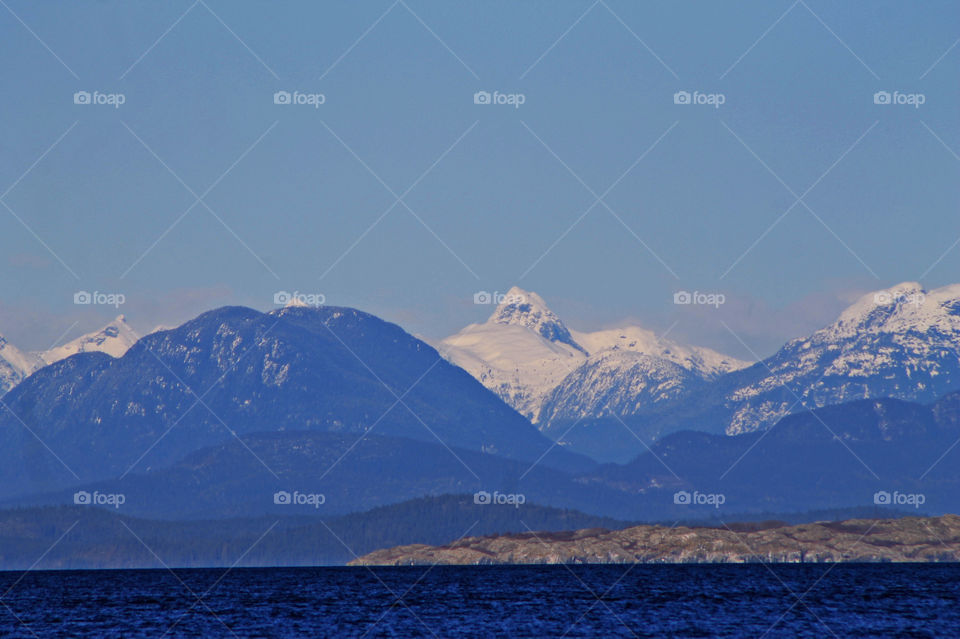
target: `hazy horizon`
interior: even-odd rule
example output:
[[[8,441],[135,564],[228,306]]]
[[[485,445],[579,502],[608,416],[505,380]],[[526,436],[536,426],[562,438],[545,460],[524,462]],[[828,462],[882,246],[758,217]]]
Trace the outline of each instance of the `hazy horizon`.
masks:
[[[667,4],[595,3],[465,3],[453,11],[444,2],[385,2],[335,5],[291,4],[271,8],[269,21],[253,6],[218,2],[55,7],[12,1],[1,12],[0,31],[17,61],[5,79],[8,123],[0,168],[7,278],[0,282],[0,333],[22,348],[41,349],[94,329],[123,311],[138,332],[179,323],[215,306],[241,304],[267,311],[277,290],[322,294],[329,304],[358,307],[435,340],[485,318],[490,309],[472,304],[473,293],[521,287],[538,292],[569,325],[585,331],[632,322],[743,358],[746,352],[723,323],[764,356],[787,340],[827,324],[857,295],[912,279],[932,288],[955,282],[960,268],[957,165],[958,156],[956,19],[950,2],[930,3],[922,13],[892,1],[857,7],[835,2],[756,2],[733,10],[706,2],[681,17]],[[676,290],[722,293],[727,303],[717,312],[671,304]],[[124,294],[122,308],[73,305],[73,294],[81,290]],[[74,103],[83,91],[102,104]],[[302,104],[275,103],[279,91]]]

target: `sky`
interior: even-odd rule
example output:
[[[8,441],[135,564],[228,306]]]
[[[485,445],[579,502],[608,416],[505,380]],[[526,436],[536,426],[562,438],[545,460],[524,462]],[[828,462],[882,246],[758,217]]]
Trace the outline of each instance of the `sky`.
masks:
[[[427,338],[441,337],[489,316],[492,306],[473,303],[476,292],[504,292],[514,285],[538,292],[571,327],[586,331],[630,322],[745,358],[768,355],[785,341],[826,324],[859,294],[910,280],[932,288],[960,281],[960,119],[960,10],[954,2],[864,2],[817,0],[740,2],[508,1],[387,0],[277,3],[215,0],[44,3],[4,0],[0,5],[0,95],[0,332],[22,348],[41,349],[91,330],[123,312],[137,331],[178,324],[209,308],[235,303],[269,311],[281,290],[375,313]],[[722,296],[723,305],[673,303],[681,290]],[[80,291],[103,293],[91,304],[74,303]]]

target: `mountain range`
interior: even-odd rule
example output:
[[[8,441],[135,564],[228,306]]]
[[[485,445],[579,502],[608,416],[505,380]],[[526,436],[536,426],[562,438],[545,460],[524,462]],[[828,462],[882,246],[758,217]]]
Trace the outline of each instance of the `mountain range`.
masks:
[[[8,391],[34,372],[42,367],[59,361],[77,353],[90,352],[103,352],[115,357],[121,357],[139,338],[127,323],[124,314],[119,316],[99,330],[83,335],[67,343],[44,351],[26,352],[20,350],[0,335],[0,395]]]
[[[243,307],[226,307],[205,313],[177,328],[146,335],[118,359],[103,352],[82,352],[39,369],[2,398],[6,409],[0,417],[0,497],[48,490],[81,482],[112,478],[170,465],[194,452],[253,433],[320,432],[350,436],[354,442],[367,433],[440,445],[440,451],[479,481],[479,477],[456,451],[461,450],[568,470],[585,470],[595,463],[560,448],[461,369],[448,363],[432,348],[395,325],[354,309],[331,307],[288,307],[267,314]],[[432,450],[409,455],[405,462],[413,467],[437,456]],[[273,481],[279,474],[267,463],[256,464],[262,479]]]
[[[809,335],[792,340],[771,356],[752,364],[703,348],[680,345],[637,326],[585,334],[569,329],[539,296],[514,287],[485,323],[472,325],[438,343],[439,351],[532,420],[545,433],[574,449],[605,461],[624,461],[643,451],[648,442],[680,429],[735,434],[765,430],[790,413],[861,399],[886,397],[928,402],[960,387],[960,284],[927,291],[918,284],[909,282],[862,296],[829,325]]]
[[[514,289],[485,324],[471,326],[434,348],[393,324],[351,308],[291,306],[265,313],[242,307],[215,308],[176,328],[150,333],[116,356],[104,351],[126,335],[119,327],[73,345],[74,354],[37,369],[4,395],[0,424],[0,497],[8,507],[69,504],[74,490],[128,495],[127,514],[171,518],[263,516],[284,508],[271,500],[276,491],[323,492],[326,513],[345,514],[427,495],[484,493],[522,494],[541,505],[630,520],[680,518],[691,511],[671,499],[677,491],[724,494],[737,512],[781,512],[866,505],[876,490],[923,492],[936,510],[960,509],[960,478],[951,462],[960,436],[958,286],[929,291],[907,284],[863,297],[828,327],[787,344],[772,357],[750,366],[710,350],[677,344],[638,327],[588,333],[568,329],[537,295]],[[471,366],[488,365],[489,376],[453,365],[457,357]],[[536,412],[536,426],[503,399]],[[9,362],[25,356],[9,344],[3,344]]]
[[[556,420],[631,414],[643,407],[680,396],[684,391],[727,372],[746,367],[747,363],[706,348],[681,345],[636,326],[591,332],[580,332],[569,329],[539,295],[513,286],[486,322],[469,326],[437,343],[438,350],[450,361],[466,370],[534,423],[544,427]]]

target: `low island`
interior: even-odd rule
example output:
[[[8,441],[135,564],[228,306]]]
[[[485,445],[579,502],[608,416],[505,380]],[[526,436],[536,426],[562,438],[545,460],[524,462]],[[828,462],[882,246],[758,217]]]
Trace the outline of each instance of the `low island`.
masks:
[[[960,562],[960,515],[945,515],[938,517],[907,517],[896,519],[860,519],[792,525],[776,522],[726,524],[714,527],[677,527],[642,525],[619,530],[591,529],[562,532],[531,532],[465,538],[442,546],[415,544],[374,551],[349,563],[360,566],[539,564],[721,563]]]

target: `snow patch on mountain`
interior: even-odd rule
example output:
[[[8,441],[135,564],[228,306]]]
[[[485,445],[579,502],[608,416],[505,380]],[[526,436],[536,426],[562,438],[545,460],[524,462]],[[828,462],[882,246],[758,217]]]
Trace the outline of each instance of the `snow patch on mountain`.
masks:
[[[106,353],[114,357],[121,357],[139,338],[133,330],[127,323],[124,315],[120,315],[98,331],[92,332],[77,338],[61,346],[39,353],[40,358],[46,365],[59,361],[77,353],[98,351]]]
[[[42,365],[44,363],[35,354],[23,352],[7,341],[4,337],[0,335],[0,396]]]
[[[38,369],[80,352],[103,352],[115,357],[121,357],[139,338],[126,322],[125,317],[120,315],[101,329],[79,337],[65,344],[45,351],[35,352],[23,352],[0,335],[0,395],[4,394]]]
[[[725,372],[741,368],[749,364],[707,349],[680,345],[640,327],[632,326],[589,333],[570,330],[538,294],[512,287],[486,323],[471,325],[438,343],[437,348],[446,359],[463,368],[505,401],[534,422],[545,425],[550,419],[617,414],[630,414],[646,404],[674,397],[695,380],[711,379]]]
[[[790,412],[861,399],[888,397],[918,401],[929,401],[960,386],[960,285],[950,285],[928,292],[917,282],[904,282],[893,287],[865,294],[845,310],[834,323],[806,337],[792,340],[770,358],[755,367],[752,378],[727,391],[725,404],[735,412],[726,432],[733,434],[766,428]]]

